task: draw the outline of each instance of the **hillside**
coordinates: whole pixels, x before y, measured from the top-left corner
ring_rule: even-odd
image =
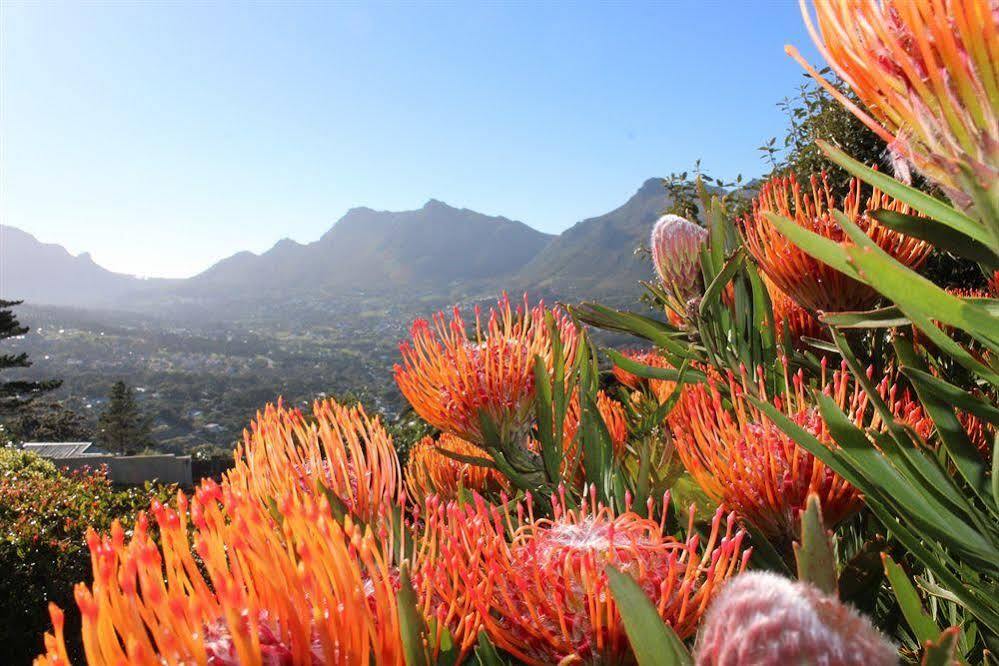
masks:
[[[82,307],[109,307],[126,294],[145,290],[170,282],[165,280],[142,280],[132,276],[112,272],[97,265],[87,252],[75,257],[60,245],[41,242],[32,235],[13,227],[0,225],[0,298],[11,300],[24,300],[29,302]]]
[[[581,221],[561,234],[518,273],[517,283],[525,288],[539,288],[566,298],[612,298],[635,293],[636,282],[650,277],[651,264],[635,256],[635,249],[649,244],[648,238],[655,221],[669,204],[660,178],[653,178],[646,181],[627,202],[609,213]]]
[[[519,222],[452,207],[440,201],[432,200],[418,210],[397,212],[377,211],[367,208],[353,208],[317,241],[304,245],[285,239],[260,256],[244,252],[228,258],[186,282],[180,289],[217,297],[236,296],[247,289],[303,296],[309,293],[320,295],[344,295],[358,291],[379,293],[421,290],[442,290],[456,283],[473,283],[512,276],[545,247],[552,238]]]

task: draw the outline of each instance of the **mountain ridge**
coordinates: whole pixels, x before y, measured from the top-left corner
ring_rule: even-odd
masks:
[[[22,298],[42,304],[148,309],[168,303],[201,304],[289,299],[357,298],[372,293],[407,295],[450,294],[464,291],[493,292],[500,289],[539,291],[560,297],[595,296],[633,291],[635,282],[648,276],[648,266],[634,256],[634,249],[647,243],[648,232],[669,202],[660,178],[647,179],[623,204],[605,214],[581,220],[558,235],[545,234],[517,220],[455,207],[433,197],[417,210],[383,211],[364,206],[351,208],[315,241],[303,243],[284,237],[260,255],[246,250],[225,257],[197,275],[181,280],[144,280],[103,269],[85,253],[74,257],[59,245],[45,244],[15,227],[0,227],[5,237],[0,298]],[[10,258],[9,238],[16,238],[14,250],[34,258],[27,261]],[[43,254],[50,263],[45,271],[30,271]],[[51,278],[38,282],[38,274],[52,272]],[[5,274],[17,271],[17,277],[6,279]]]

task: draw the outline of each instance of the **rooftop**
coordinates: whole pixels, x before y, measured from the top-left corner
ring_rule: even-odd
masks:
[[[67,458],[96,455],[100,455],[99,452],[88,450],[93,446],[93,442],[27,442],[22,445],[23,450],[35,453],[43,457],[53,459]]]

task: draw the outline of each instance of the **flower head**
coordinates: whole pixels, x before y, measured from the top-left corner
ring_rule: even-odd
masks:
[[[852,2],[848,0],[816,0],[816,24],[802,1],[802,12],[809,32],[823,57],[868,108],[866,112],[852,103],[804,60],[793,46],[786,51],[835,97],[888,144],[891,151],[943,187],[957,204],[967,204],[968,198],[962,195],[960,172],[964,168],[979,186],[988,189],[999,177],[999,53],[994,46],[999,40],[999,16],[993,0],[881,0],[877,2]]]
[[[706,229],[682,217],[672,214],[666,214],[659,218],[654,226],[651,236],[651,244],[653,261],[656,272],[663,287],[676,300],[671,306],[679,314],[688,300],[700,294],[703,288],[700,266],[700,251],[707,241],[708,233]]]
[[[385,514],[386,507],[401,502],[403,487],[400,467],[392,440],[377,417],[369,418],[361,406],[346,407],[333,400],[318,400],[313,404],[311,420],[299,410],[287,408],[281,403],[267,405],[251,424],[235,453],[236,465],[226,476],[226,485],[258,498],[264,504],[289,492],[316,493],[318,482],[334,494],[356,518],[369,522]]]
[[[768,535],[788,541],[795,536],[799,527],[799,516],[810,493],[815,492],[821,501],[823,514],[829,524],[834,525],[861,507],[860,493],[810,453],[796,444],[779,426],[746,398],[749,378],[729,376],[725,383],[715,381],[687,386],[669,419],[676,449],[685,467],[704,492],[712,499],[734,510]],[[858,427],[882,429],[881,419],[870,413],[868,396],[852,379],[845,366],[823,382],[822,391],[833,399]],[[801,372],[787,379],[789,390],[786,395],[772,398],[771,403],[801,427],[827,445],[833,444],[826,425],[809,399]],[[900,420],[925,434],[932,425],[906,391],[900,391],[886,377],[879,385],[879,392]],[[761,383],[758,389],[764,396],[766,392]]]
[[[896,648],[865,618],[832,596],[825,594],[810,584],[792,581],[770,572],[747,572],[736,577],[726,584],[710,607],[697,637],[695,660],[696,666],[719,666],[727,664],[753,664],[759,666],[783,666],[787,664],[864,664],[872,666],[893,666],[898,663]]]
[[[453,435],[443,433],[437,439],[427,436],[416,443],[410,451],[406,469],[407,486],[411,496],[416,502],[421,503],[432,494],[446,501],[458,498],[460,488],[488,496],[495,495],[503,490],[510,490],[507,478],[495,469],[466,462],[447,456],[442,450],[463,456],[490,459],[489,454],[481,449]]]
[[[766,277],[765,282],[771,301],[777,338],[785,344],[800,349],[806,346],[801,338],[806,337],[821,339],[829,337],[826,327],[815,316],[792,299]]]
[[[204,482],[190,502],[180,493],[177,510],[154,504],[153,511],[159,531],[159,546],[151,539],[147,517],[141,516],[129,540],[117,523],[106,538],[91,532],[88,538],[93,564],[93,585],[78,584],[75,595],[82,614],[83,644],[89,664],[164,663],[260,664],[265,663],[330,664],[369,663],[401,664],[403,660],[395,598],[397,582],[371,529],[363,530],[347,518],[342,526],[333,518],[326,498],[294,493],[274,501],[282,523],[276,529],[267,506],[213,482]],[[46,638],[48,664],[60,656],[61,613],[53,612],[56,635]]]
[[[862,229],[879,247],[900,262],[912,268],[920,267],[933,249],[928,243],[896,232],[878,223],[871,214],[875,210],[886,209],[908,214],[915,214],[908,206],[876,190],[864,201],[859,180],[851,181],[849,193],[839,206],[825,178],[812,177],[808,191],[792,176],[773,178],[765,183],[753,203],[753,211],[741,220],[748,250],[767,277],[781,290],[810,312],[863,310],[872,307],[880,298],[876,291],[807,254],[776,229],[766,216],[769,212],[787,218],[802,227],[838,243],[847,244],[849,240],[832,215],[833,210],[839,210]]]
[[[664,618],[682,638],[691,635],[719,584],[745,567],[749,552],[742,549],[743,534],[734,532],[734,517],[717,512],[704,542],[688,526],[689,537],[680,541],[667,534],[662,523],[628,512],[617,514],[588,498],[579,509],[568,510],[557,502],[552,519],[535,518],[529,505],[517,505],[515,516],[509,507],[491,507],[481,501],[439,509],[449,518],[438,521],[438,540],[451,554],[449,575],[438,572],[442,591],[462,600],[471,599],[477,609],[475,618],[495,644],[526,663],[616,663],[630,656],[629,642],[609,588],[605,570],[609,564],[633,576]],[[506,531],[512,531],[512,541],[507,540]]]
[[[581,421],[580,401],[578,395],[574,395],[567,408],[563,429],[563,459],[561,475],[564,482],[571,483],[575,481],[581,483],[584,477],[583,470],[583,452],[580,442],[576,439]],[[600,416],[608,430],[614,455],[619,458],[625,454],[627,448],[628,432],[627,416],[622,404],[612,398],[603,390],[597,392],[596,405]]]
[[[508,298],[503,296],[484,322],[477,307],[474,332],[470,333],[457,307],[449,318],[442,313],[435,315],[432,322],[417,320],[411,328],[411,339],[401,345],[402,363],[395,366],[395,377],[400,390],[419,415],[432,425],[480,447],[486,445],[479,418],[482,413],[488,416],[507,440],[526,439],[533,414],[535,357],[540,356],[550,369],[555,361],[551,335],[543,304],[528,309],[526,298],[523,307],[513,310]],[[575,353],[576,329],[568,318],[556,311],[554,318],[559,329],[566,358],[571,359]]]

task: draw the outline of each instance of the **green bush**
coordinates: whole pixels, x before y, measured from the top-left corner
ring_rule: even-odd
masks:
[[[148,507],[152,498],[168,501],[176,490],[168,486],[120,489],[114,487],[101,471],[63,474],[50,462],[34,454],[4,447],[0,452],[0,572],[0,600],[0,641],[9,664],[27,663],[43,650],[42,635],[49,628],[48,604],[53,601],[66,611],[67,635],[78,641],[80,620],[73,597],[73,584],[91,579],[90,555],[86,542],[88,526],[105,533],[116,519],[129,529],[137,512]],[[81,645],[70,643],[70,656],[82,656]]]

